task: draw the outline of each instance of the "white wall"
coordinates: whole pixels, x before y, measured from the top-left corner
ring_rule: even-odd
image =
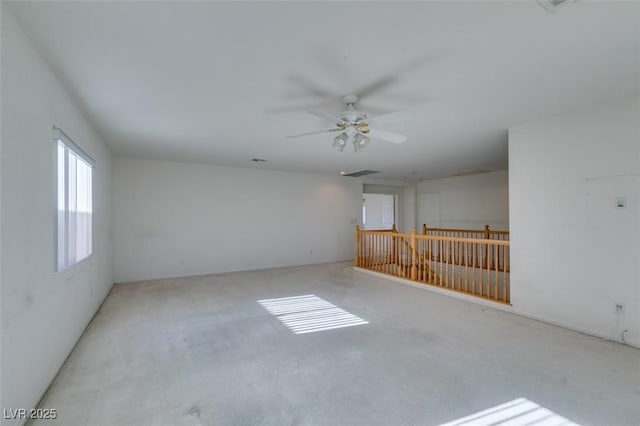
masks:
[[[420,199],[421,194],[428,192],[439,194],[440,206],[440,227],[447,228],[472,229],[483,229],[485,225],[490,225],[491,229],[498,230],[509,230],[509,191],[508,170],[503,170],[495,172],[422,181],[416,185],[417,223],[420,232],[423,215]]]
[[[2,68],[1,141],[2,147],[1,180],[1,302],[2,306],[1,327],[1,382],[2,408],[32,408],[48,386],[113,284],[112,244],[110,240],[111,224],[111,192],[112,168],[110,151],[104,146],[18,26],[3,2],[1,8],[1,54]],[[52,139],[53,124],[63,129],[96,160],[94,196],[94,226],[93,255],[73,268],[54,274],[54,175],[55,144]],[[2,424],[14,424],[4,420]]]
[[[117,158],[115,162],[115,247],[116,282],[124,282],[162,277],[171,277],[347,260],[353,258],[354,229],[361,216],[362,197],[360,180],[349,178],[243,168],[235,168],[183,163]]]
[[[418,228],[416,214],[417,214],[416,195],[416,185],[412,185],[404,188],[402,198],[405,203],[400,204],[399,215],[402,219],[403,228],[398,230],[401,232],[410,232],[412,227]]]
[[[581,111],[510,129],[509,136],[511,238],[511,282],[513,306],[518,312],[604,337],[620,340],[622,330],[629,329],[624,338],[636,346],[640,345],[640,103],[636,100]],[[626,196],[628,207],[619,211],[613,206],[617,196]],[[614,305],[617,301],[626,304],[625,316],[614,315]]]

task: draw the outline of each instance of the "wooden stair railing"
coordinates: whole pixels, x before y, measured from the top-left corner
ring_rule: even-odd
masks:
[[[508,264],[509,240],[491,240],[483,238],[466,238],[431,235],[418,235],[414,227],[410,234],[398,233],[395,226],[390,230],[361,230],[357,226],[355,232],[355,265],[362,268],[456,291],[509,304],[509,271]]]

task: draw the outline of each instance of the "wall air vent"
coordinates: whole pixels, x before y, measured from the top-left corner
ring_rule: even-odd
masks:
[[[342,174],[343,176],[356,177],[364,176],[379,173],[379,171],[369,170],[361,170],[359,171],[351,172]]]

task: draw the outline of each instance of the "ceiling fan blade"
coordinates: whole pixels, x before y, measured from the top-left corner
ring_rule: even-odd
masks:
[[[396,144],[400,144],[404,142],[408,139],[407,136],[395,133],[384,131],[377,129],[370,128],[368,134],[369,137],[382,140]]]
[[[359,88],[359,90],[355,91],[355,96],[356,94],[360,100],[375,93],[382,90],[388,86],[396,82],[397,78],[394,76],[386,75],[370,83],[363,87]]]
[[[305,92],[307,96],[314,96],[323,98],[330,97],[336,98],[337,94],[321,86],[316,84],[312,81],[306,77],[300,74],[294,74],[289,76],[289,80],[296,84],[297,86]]]
[[[370,117],[368,117],[366,121],[370,124],[388,124],[406,121],[410,120],[411,116],[405,111],[398,111]]]
[[[296,138],[311,135],[323,133],[334,132],[338,131],[342,131],[345,129],[339,128],[335,128],[333,129],[328,129],[300,134],[286,136],[287,139]]]
[[[293,105],[288,106],[270,107],[263,110],[268,113],[282,113],[303,111],[307,111],[310,109],[320,108],[324,108],[331,107],[329,108],[339,107],[339,103],[336,99],[331,98],[320,101]]]
[[[323,118],[332,122],[335,124],[339,125],[345,122],[340,118],[336,116],[320,111],[309,111],[309,113],[318,117]]]
[[[433,61],[433,55],[423,55],[403,65],[397,67],[386,74],[360,88],[353,93],[361,99],[365,98],[383,90],[399,81],[400,78],[423,67]]]

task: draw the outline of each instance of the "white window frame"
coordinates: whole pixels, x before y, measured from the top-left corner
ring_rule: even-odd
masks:
[[[95,162],[91,156],[90,156],[68,137],[60,128],[53,127],[52,138],[55,142],[54,149],[55,190],[54,207],[55,216],[54,223],[54,271],[59,272],[69,268],[85,259],[89,258],[93,252],[93,200],[94,186]],[[91,215],[89,216],[91,221],[88,253],[83,257],[69,261],[70,234],[70,198],[69,200],[70,179],[69,152],[73,153],[79,160],[85,163],[89,168],[91,173],[90,178],[91,182],[90,191]],[[65,191],[64,198],[64,235],[59,235],[59,180],[60,176],[59,163],[59,147],[64,146],[64,187]],[[64,256],[64,261],[61,262],[59,250],[60,238],[65,238],[63,246],[65,251]]]

